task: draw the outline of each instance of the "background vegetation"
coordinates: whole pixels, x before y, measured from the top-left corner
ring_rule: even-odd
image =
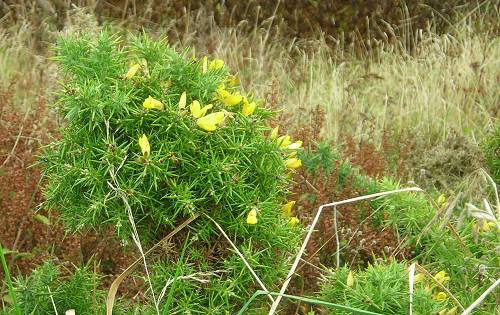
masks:
[[[44,145],[64,138],[65,117],[51,105],[60,104],[61,70],[56,62],[54,46],[61,35],[85,34],[94,39],[105,29],[127,41],[144,30],[153,40],[167,36],[171,49],[199,59],[206,55],[224,60],[228,70],[239,77],[241,92],[262,98],[261,106],[278,112],[265,129],[280,124],[280,132],[304,141],[304,150],[298,154],[304,165],[295,175],[292,200],[298,200],[293,211],[307,228],[320,204],[417,184],[427,192],[406,194],[340,207],[323,215],[287,292],[380,313],[405,314],[409,306],[409,265],[418,262],[416,274],[426,278],[415,284],[414,313],[460,313],[498,279],[498,217],[499,145],[499,8],[497,2],[423,1],[367,1],[361,6],[357,3],[309,1],[298,2],[251,1],[243,7],[240,1],[193,1],[182,5],[176,1],[48,1],[24,2],[2,0],[0,4],[0,191],[0,237],[6,260],[2,290],[3,312],[30,311],[40,315],[56,307],[60,313],[72,307],[80,314],[103,313],[104,298],[111,282],[140,255],[135,247],[116,236],[115,228],[82,229],[74,235],[64,232],[73,225],[58,219],[62,213],[42,206],[48,182],[41,180],[37,159]],[[187,233],[156,253],[152,261],[154,292],[160,292],[171,277],[196,273],[189,264],[154,264],[173,251],[174,261],[182,262],[183,255],[204,257],[204,251],[183,251]],[[144,270],[139,268],[119,286],[117,312],[154,311]],[[285,301],[281,309],[282,314],[322,313],[328,307]],[[193,307],[189,294],[195,282],[187,281],[173,287],[169,297],[185,302],[178,310]],[[476,310],[478,314],[498,313],[499,293],[498,286]],[[233,250],[229,264],[243,280],[239,284],[254,282]],[[211,231],[221,239],[211,244],[216,252],[228,245],[216,230]],[[15,295],[9,289],[6,270],[14,278]],[[247,300],[255,288],[245,287],[246,294],[236,299],[241,302]],[[289,269],[282,266],[273,277],[282,277]],[[447,273],[441,282],[434,280],[440,271]],[[263,295],[254,306],[267,306]],[[273,282],[272,290],[279,290],[281,281]],[[118,72],[126,72],[128,65],[124,62]],[[247,254],[245,242],[236,244]],[[75,281],[80,281],[86,285],[75,289]],[[262,269],[268,268],[247,257]],[[395,297],[393,288],[402,288]],[[193,231],[204,230],[199,224]]]

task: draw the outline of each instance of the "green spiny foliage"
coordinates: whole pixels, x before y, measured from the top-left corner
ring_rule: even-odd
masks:
[[[60,139],[47,146],[41,159],[48,184],[45,190],[48,208],[57,209],[70,231],[112,225],[126,242],[133,232],[129,211],[142,242],[157,240],[165,231],[191,215],[202,214],[190,227],[189,231],[175,240],[173,254],[150,261],[153,286],[157,295],[170,279],[175,279],[162,303],[163,311],[169,313],[180,311],[230,313],[256,290],[255,282],[239,257],[231,250],[214,225],[203,214],[209,215],[221,225],[248,259],[269,289],[286,273],[287,253],[295,252],[301,228],[290,225],[280,210],[289,189],[291,169],[299,165],[287,165],[294,153],[283,144],[291,139],[274,140],[265,134],[270,131],[265,122],[273,113],[262,107],[248,111],[255,100],[244,97],[230,107],[227,97],[240,98],[240,92],[225,67],[205,59],[198,60],[176,52],[164,41],[154,41],[143,35],[126,41],[104,32],[96,39],[86,36],[61,38],[56,49],[64,84],[59,95],[58,109],[65,119]],[[196,117],[195,101],[213,106],[203,118]],[[209,131],[199,120],[211,115],[221,115]],[[247,216],[256,210],[258,224],[247,224]],[[181,99],[186,92],[186,109]]]
[[[381,264],[369,265],[366,270],[355,273],[351,271],[346,267],[343,267],[331,272],[324,277],[321,292],[322,298],[327,301],[365,310],[386,314],[407,314],[409,309],[409,282],[408,274],[403,263],[393,262],[386,264]],[[435,314],[442,309],[444,304],[433,299],[432,290],[426,289],[424,283],[416,283],[414,289],[413,314]],[[334,314],[348,314],[335,312]]]
[[[101,314],[105,312],[104,308],[105,302],[105,292],[96,288],[99,284],[99,280],[96,275],[87,268],[76,268],[73,272],[68,275],[63,275],[59,266],[56,266],[53,262],[49,261],[35,269],[30,276],[17,278],[15,288],[18,298],[18,305],[24,314],[51,314],[55,313],[54,304],[59,314],[63,314],[70,309],[74,309],[77,314]]]

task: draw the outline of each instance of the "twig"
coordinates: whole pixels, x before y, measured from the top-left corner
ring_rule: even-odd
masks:
[[[268,291],[265,286],[252,268],[243,255],[238,249],[234,243],[233,243],[225,232],[219,224],[207,214],[204,215],[213,222],[223,235],[233,248],[249,270],[252,275],[264,291],[268,292]],[[274,303],[275,301],[269,293],[268,295],[269,299]]]
[[[415,187],[400,189],[357,197],[337,202],[334,202],[320,206],[313,221],[303,242],[300,250],[296,257],[294,262],[281,289],[277,298],[272,305],[268,314],[269,315],[273,315],[278,307],[282,297],[286,290],[292,277],[294,274],[302,255],[304,254],[307,244],[318,221],[324,208],[328,207],[337,206],[350,203],[354,203],[360,201],[370,199],[395,193],[413,191],[423,191],[422,189]]]

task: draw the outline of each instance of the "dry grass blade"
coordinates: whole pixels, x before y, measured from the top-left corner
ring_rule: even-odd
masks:
[[[140,263],[143,259],[141,254],[141,257],[136,260],[128,267],[114,280],[109,289],[107,298],[106,303],[106,315],[112,315],[112,312],[117,291],[122,281],[130,274],[134,267]],[[197,214],[192,217],[186,220],[161,240],[144,253],[144,257],[148,255],[154,250],[160,246],[197,218],[200,216]]]
[[[418,192],[422,192],[423,190],[417,187],[408,188],[395,190],[362,196],[331,203],[325,204],[320,206],[304,240],[301,248],[293,264],[281,289],[277,298],[272,305],[270,310],[268,314],[273,315],[278,307],[282,297],[286,290],[292,277],[295,272],[303,254],[304,254],[306,247],[311,236],[324,208],[329,207],[334,207],[345,204],[359,202],[357,201],[367,200],[396,193],[413,191]]]
[[[488,295],[500,284],[500,279],[497,279],[478,299],[465,310],[463,312],[461,315],[467,315],[471,313],[486,297]]]
[[[413,299],[414,285],[415,275],[415,271],[416,263],[412,263],[409,269],[409,315],[412,315]]]
[[[252,275],[264,291],[269,292],[263,283],[257,275],[253,269],[243,255],[238,249],[234,243],[233,243],[225,232],[219,224],[209,216],[205,214],[216,226],[230,244],[249,270]],[[267,295],[273,304],[275,301],[269,293],[268,295]]]

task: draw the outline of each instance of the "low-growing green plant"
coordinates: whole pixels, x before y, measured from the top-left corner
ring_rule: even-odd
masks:
[[[15,290],[18,297],[17,304],[13,306],[12,310],[16,307],[20,308],[22,314],[52,314],[57,313],[62,314],[71,309],[75,310],[75,314],[103,314],[105,310],[105,292],[97,288],[100,281],[97,275],[92,272],[88,267],[77,268],[73,271],[63,271],[61,267],[50,261],[47,262],[35,269],[32,274],[26,277],[21,276],[16,279]],[[8,310],[6,314],[11,314]]]
[[[328,301],[348,306],[379,313],[386,314],[408,314],[410,305],[409,292],[409,280],[407,268],[404,263],[392,262],[369,265],[364,271],[354,272],[347,267],[343,267],[330,272],[324,276],[322,283],[321,294],[323,298]],[[433,291],[425,286],[423,283],[417,283],[414,288],[413,299],[413,314],[435,314],[442,309],[445,304],[433,298]],[[349,314],[336,312],[330,314]]]
[[[251,96],[244,96],[222,60],[197,59],[188,55],[188,51],[178,54],[164,40],[156,41],[142,35],[125,40],[105,32],[94,39],[87,35],[61,37],[56,48],[56,59],[60,66],[63,81],[57,108],[65,120],[60,138],[47,146],[41,158],[47,183],[45,190],[46,206],[57,210],[68,229],[74,232],[89,228],[100,229],[107,225],[112,225],[125,242],[132,238],[138,247],[159,239],[162,234],[189,216],[200,215],[186,234],[179,235],[171,242],[175,249],[163,256],[147,261],[152,275],[146,274],[156,308],[168,313],[189,311],[195,313],[232,313],[255,289],[254,280],[239,256],[233,252],[209,217],[217,221],[245,255],[264,283],[270,288],[286,273],[287,253],[295,251],[301,231],[296,218],[290,221],[291,212],[285,217],[280,209],[289,191],[291,173],[302,164],[295,156],[302,143],[292,141],[289,135],[280,136],[265,125],[273,113]],[[164,299],[159,298],[164,287]]]

